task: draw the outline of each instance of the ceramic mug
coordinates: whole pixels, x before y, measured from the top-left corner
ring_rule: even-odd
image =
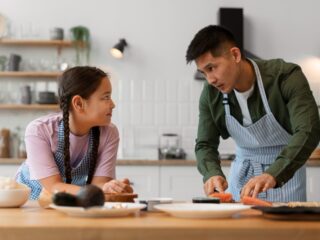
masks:
[[[64,38],[64,30],[61,28],[54,28],[50,30],[50,39],[53,40],[63,40]]]
[[[21,98],[20,99],[22,104],[31,104],[31,87],[28,85],[24,86],[23,85],[20,89]]]
[[[10,54],[9,60],[8,63],[8,71],[19,71],[21,59],[21,56],[16,54]]]

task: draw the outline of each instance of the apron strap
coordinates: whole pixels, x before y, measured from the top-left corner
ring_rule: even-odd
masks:
[[[270,114],[271,112],[267,99],[265,91],[263,84],[261,75],[259,69],[257,65],[253,60],[249,59],[248,59],[252,64],[254,68],[258,85],[259,90],[260,94],[265,110],[267,114]]]
[[[261,75],[258,67],[256,63],[252,60],[248,58],[248,59],[252,64],[253,65],[256,76],[257,81],[260,94],[266,113],[269,114],[271,113],[271,110],[269,106],[265,91],[263,84]],[[230,115],[230,108],[228,100],[228,94],[223,93],[223,104],[227,115]]]
[[[222,103],[223,103],[226,115],[229,116],[230,114],[230,107],[228,98],[228,94],[223,93],[225,94],[223,94],[223,99]]]
[[[73,184],[84,185],[86,182],[88,177],[89,176],[84,174],[84,173],[88,174],[90,166],[89,158],[91,154],[93,146],[93,142],[94,138],[92,129],[91,128],[89,135],[89,142],[88,149],[86,153],[82,158],[79,164],[82,166],[78,166],[75,168],[71,167],[72,181]],[[59,169],[60,174],[65,182],[66,178],[64,170],[64,154],[63,156],[64,148],[64,127],[63,122],[62,120],[59,124],[58,137],[58,144],[56,152],[54,154],[55,161]]]

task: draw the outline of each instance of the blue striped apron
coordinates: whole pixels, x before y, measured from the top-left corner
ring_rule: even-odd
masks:
[[[230,113],[230,107],[228,103],[228,95],[224,93],[224,107],[226,115],[226,123],[227,129],[230,135],[236,142],[236,157],[231,166],[229,178],[229,187],[228,191],[231,192],[236,201],[240,201],[240,192],[242,188],[248,181],[252,177],[260,175],[272,164],[290,140],[291,136],[277,121],[271,111],[268,103],[259,69],[255,62],[250,60],[253,64],[257,80],[259,90],[266,113],[263,117],[256,122],[246,127],[242,126]],[[268,190],[259,194],[257,198],[273,202],[306,201],[306,170],[305,165],[297,170],[292,178],[281,187]]]
[[[72,184],[76,185],[81,186],[85,185],[88,176],[90,164],[89,159],[91,148],[92,150],[93,136],[92,131],[90,131],[89,137],[89,144],[87,154],[83,157],[78,165],[74,168],[72,168],[71,172],[72,180]],[[19,172],[16,178],[17,182],[20,182],[25,184],[31,188],[31,193],[29,198],[33,200],[37,200],[42,190],[42,186],[38,180],[30,180],[30,174],[28,165],[24,162],[21,167]],[[64,158],[63,154],[64,150],[63,151],[64,145],[64,131],[63,122],[61,121],[59,125],[58,136],[58,144],[56,152],[54,154],[54,159],[58,167],[61,176],[64,182],[66,181],[64,170]]]

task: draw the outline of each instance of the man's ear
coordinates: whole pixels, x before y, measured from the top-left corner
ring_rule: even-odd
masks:
[[[232,47],[230,50],[231,53],[237,64],[238,63],[241,61],[241,52],[239,48],[237,47]]]
[[[80,96],[79,95],[75,95],[75,97],[74,95],[71,101],[72,108],[76,111],[81,112],[83,112],[85,108],[85,103],[84,99]]]

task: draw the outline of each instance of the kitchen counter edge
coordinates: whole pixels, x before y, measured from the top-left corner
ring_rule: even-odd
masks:
[[[147,159],[118,159],[116,163],[118,167],[119,166],[196,166],[196,160],[190,159],[185,160],[179,159],[156,160]],[[17,165],[21,164],[24,160],[25,159],[20,159],[0,158],[0,165]],[[320,167],[320,159],[314,158],[316,159],[310,159],[308,160],[306,165],[309,167]],[[221,160],[221,165],[224,166],[230,166],[232,160]]]

